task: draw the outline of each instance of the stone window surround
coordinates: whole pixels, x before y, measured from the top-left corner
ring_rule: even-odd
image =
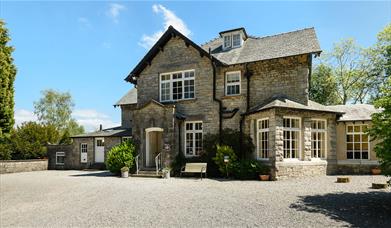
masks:
[[[201,133],[201,146],[204,146],[202,145],[203,137],[203,130],[204,126],[203,125],[203,121],[197,120],[193,120],[195,121],[185,121],[183,125],[184,131],[184,144],[183,142],[184,149],[184,153],[185,157],[189,158],[192,157],[197,157],[201,155],[195,155],[195,134],[197,133]],[[192,133],[193,135],[193,154],[191,155],[187,154],[186,151],[187,133]],[[186,124],[187,124],[189,123],[193,124],[193,130],[186,130]],[[195,124],[197,123],[201,123],[201,130],[195,130]]]
[[[290,128],[282,126],[283,131],[287,130],[291,132],[293,131],[298,132],[298,142],[297,157],[295,158],[285,158],[283,155],[283,160],[286,161],[302,161],[302,147],[301,142],[302,144],[302,137],[303,131],[301,124],[302,126],[302,117],[294,116],[283,116],[282,119],[295,119],[299,120],[299,128]],[[292,155],[292,150],[290,150],[290,154]],[[292,142],[292,140],[289,141]],[[285,150],[285,148],[282,149]],[[283,140],[284,142],[284,139]]]
[[[59,156],[60,157],[64,158],[63,159],[65,159],[65,152],[56,152],[56,165],[64,165],[64,160],[63,161],[62,163],[58,161]]]
[[[256,120],[256,138],[257,142],[256,144],[257,156],[257,160],[269,160],[270,152],[270,144],[269,146],[270,140],[270,133],[269,135],[270,126],[269,117],[265,117],[267,118],[261,118]],[[261,157],[259,153],[260,153],[259,140],[259,135],[262,133],[267,133],[268,137],[267,144],[268,144],[268,148],[266,154],[267,152],[268,157],[266,158]],[[260,127],[259,125],[261,121],[264,121],[267,120],[268,126],[267,128],[260,129]]]
[[[368,124],[357,124],[353,123],[351,124],[346,124],[345,129],[346,133],[345,142],[346,148],[346,160],[349,161],[365,161],[370,160],[370,137],[368,134],[368,157],[367,159],[363,159],[362,156],[362,143],[361,137],[364,133],[360,131],[360,132],[357,133],[360,135],[360,154],[360,159],[355,159],[354,156],[354,152],[355,152],[354,148],[354,144],[355,142],[353,140],[353,158],[349,159],[350,158],[347,158],[348,149],[347,148],[347,137],[348,135],[352,135],[354,139],[354,135],[357,135],[356,131],[355,133],[354,131],[354,127],[359,125],[361,130],[363,125],[364,126],[368,127]],[[348,127],[351,127],[349,126],[353,127],[353,132],[348,132]]]
[[[226,97],[230,97],[239,96],[241,95],[241,71],[239,70],[237,71],[229,71],[225,72],[225,77],[224,75],[225,81],[225,93],[224,93]],[[228,86],[237,86],[235,85],[239,85],[239,93],[235,94],[228,94]],[[233,74],[239,74],[239,80],[238,82],[234,82],[228,83],[228,75],[232,75]]]
[[[319,118],[311,118],[311,123],[312,125],[312,121],[323,121],[324,123],[325,128],[323,129],[316,129],[314,130],[311,125],[311,160],[323,160],[327,158],[327,152],[328,136],[327,132],[328,130],[327,119]],[[312,156],[312,137],[312,133],[323,133],[325,134],[324,139],[325,139],[323,143],[325,144],[324,147],[324,152],[323,156],[319,157],[316,157]]]
[[[184,70],[169,72],[159,73],[159,101],[163,103],[166,102],[170,102],[175,101],[173,102],[190,100],[196,99],[196,88],[195,81],[196,75],[195,69],[186,69],[188,70]],[[185,85],[184,81],[192,80],[194,81],[194,85],[193,86],[194,90],[193,92],[194,94],[192,98],[184,98],[185,90],[184,91]],[[174,100],[173,97],[173,82],[177,82],[179,81],[183,82],[182,83],[182,97],[183,98]],[[168,100],[162,100],[162,92],[161,88],[163,83],[170,83],[169,84],[169,93],[170,99]],[[186,80],[184,76],[185,72],[190,72],[192,71],[194,76],[190,78],[186,78]],[[182,73],[182,78],[180,79],[174,79],[173,80],[172,75],[178,73]],[[168,80],[164,80],[164,82],[161,79],[162,75],[169,75],[170,79]]]

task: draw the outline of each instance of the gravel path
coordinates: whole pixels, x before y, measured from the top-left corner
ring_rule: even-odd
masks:
[[[329,227],[334,226],[375,227],[391,227],[391,190],[373,190],[369,188],[372,182],[384,182],[388,180],[383,176],[351,176],[352,183],[337,185],[335,176],[318,177],[271,182],[249,181],[232,181],[208,179],[178,178],[164,179],[132,178],[125,179],[109,176],[106,172],[68,171],[42,171],[35,172],[0,175],[0,227],[20,226],[27,227],[62,227],[66,226],[91,227],[127,227],[131,226],[154,227],[160,226],[167,227],[179,226],[194,227],[241,227],[245,226],[280,227]]]

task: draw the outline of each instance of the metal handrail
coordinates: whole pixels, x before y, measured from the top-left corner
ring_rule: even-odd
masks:
[[[136,155],[138,156],[135,156],[136,171],[136,174],[139,174],[139,158],[140,154]]]
[[[156,175],[158,175],[161,167],[161,153],[159,153],[155,158],[156,171]]]

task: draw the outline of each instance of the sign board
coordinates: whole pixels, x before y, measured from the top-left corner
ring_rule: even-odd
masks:
[[[227,163],[229,162],[229,156],[224,156],[224,162]]]

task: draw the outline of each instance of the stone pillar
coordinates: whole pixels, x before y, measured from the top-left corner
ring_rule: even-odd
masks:
[[[304,154],[303,159],[305,161],[310,161],[311,159],[311,118],[303,118],[304,134],[304,138],[303,136],[304,144],[303,142],[304,147],[303,150]]]

